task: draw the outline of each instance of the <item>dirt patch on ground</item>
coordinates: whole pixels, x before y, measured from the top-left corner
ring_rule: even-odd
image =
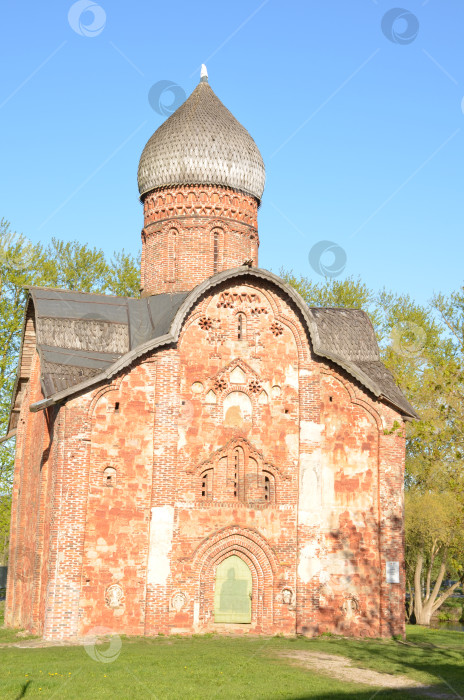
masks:
[[[402,690],[411,690],[415,695],[414,690],[421,697],[440,698],[444,699],[455,698],[456,694],[451,694],[434,686],[426,685],[405,676],[394,675],[356,666],[351,658],[314,651],[296,650],[292,651],[283,651],[279,653],[280,657],[287,658],[299,665],[338,680],[362,684],[375,687]]]
[[[82,645],[82,640],[68,640],[50,641],[46,641],[40,638],[32,638],[34,639],[17,640],[13,640],[7,643],[0,643],[0,648],[6,647],[27,648],[40,648],[60,646]]]

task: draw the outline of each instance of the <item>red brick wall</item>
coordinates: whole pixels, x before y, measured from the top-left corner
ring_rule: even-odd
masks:
[[[43,398],[40,386],[40,364],[39,355],[35,354],[32,361],[31,374],[18,421],[10,537],[10,546],[5,623],[10,626],[27,627],[34,630],[40,630],[37,620],[38,613],[37,606],[40,599],[41,577],[46,556],[42,557],[42,552],[44,533],[44,516],[47,497],[43,468],[47,459],[49,440],[47,421],[45,413],[31,414],[28,409],[30,404]]]
[[[315,504],[319,511],[319,527],[316,537],[311,537],[304,546],[306,556],[313,545],[318,562],[313,561],[315,585],[312,593],[318,612],[315,631],[379,636],[380,582],[378,528],[378,456],[380,417],[375,409],[356,394],[355,387],[327,367],[321,373],[321,460],[317,474],[321,496]]]
[[[323,631],[357,635],[386,635],[403,633],[404,572],[402,518],[404,435],[392,430],[397,413],[371,396],[340,370],[313,357],[303,323],[285,294],[269,283],[225,283],[200,299],[185,321],[178,344],[147,355],[108,384],[74,397],[58,410],[53,425],[54,447],[38,481],[41,450],[48,454],[44,414],[23,413],[19,425],[11,560],[20,559],[27,543],[32,542],[37,565],[12,567],[8,595],[8,622],[44,632],[46,639],[81,635],[102,626],[118,633],[149,634],[231,629],[214,623],[214,588],[216,567],[228,556],[237,555],[249,565],[253,580],[252,623],[231,628],[241,632],[316,634]],[[385,562],[400,561],[401,584],[386,584]],[[38,367],[34,368],[28,401],[37,400]],[[117,483],[106,487],[107,468]],[[204,487],[204,473],[213,474],[213,480]]]
[[[257,199],[227,188],[215,186],[191,186],[157,190],[144,197],[144,228],[142,232],[142,250],[141,283],[143,296],[168,292],[187,291],[217,272],[242,265],[246,260],[253,259],[253,266],[258,265]]]
[[[181,612],[171,611],[169,624],[172,630],[214,629],[214,583],[216,567],[225,558],[234,554],[244,559],[250,567],[254,583],[251,627],[237,627],[241,631],[293,633],[295,629],[295,607],[282,601],[283,587],[295,591],[297,518],[299,413],[298,389],[300,369],[311,363],[302,325],[284,297],[267,287],[242,284],[236,285],[225,285],[198,305],[185,324],[179,343],[180,365],[180,417],[179,421],[176,490],[176,525],[172,541],[172,568],[166,591],[169,598],[177,591],[182,591],[187,601]],[[210,497],[201,497],[201,477],[205,470],[213,469],[213,484]],[[263,479],[265,472],[273,484],[267,502]],[[238,448],[238,477],[235,481],[235,456]],[[242,316],[240,340],[238,315]]]
[[[85,633],[99,625],[107,626],[116,632],[139,635],[144,634],[145,622],[146,570],[148,551],[148,532],[153,470],[154,376],[152,363],[137,366],[110,391],[102,393],[89,412],[91,423],[91,439],[82,572],[79,632]],[[119,586],[123,596],[122,604],[116,609],[111,605],[109,586]]]

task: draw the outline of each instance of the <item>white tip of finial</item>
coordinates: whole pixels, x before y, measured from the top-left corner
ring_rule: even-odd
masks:
[[[202,82],[207,82],[208,80],[208,74],[207,69],[205,64],[202,64],[201,69],[201,75],[200,77]]]

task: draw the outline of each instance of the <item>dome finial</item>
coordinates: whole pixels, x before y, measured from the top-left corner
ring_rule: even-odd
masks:
[[[202,64],[201,69],[201,73],[200,82],[208,82],[208,74],[207,69],[205,64]]]

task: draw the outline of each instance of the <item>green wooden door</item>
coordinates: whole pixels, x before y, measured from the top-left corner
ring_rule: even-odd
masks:
[[[228,623],[251,623],[251,607],[252,579],[251,572],[247,564],[237,556],[233,554],[218,565],[216,572],[214,615],[215,622]]]

